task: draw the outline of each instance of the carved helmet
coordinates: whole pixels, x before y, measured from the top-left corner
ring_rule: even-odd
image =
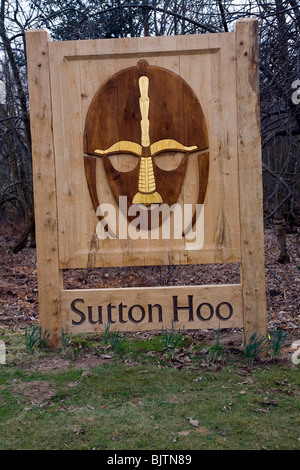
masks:
[[[141,203],[147,205],[164,202],[170,206],[177,202],[185,176],[189,154],[193,152],[207,150],[209,145],[205,118],[200,104],[195,94],[188,84],[178,74],[163,68],[149,65],[146,60],[140,60],[136,66],[121,70],[106,81],[97,91],[87,112],[84,134],[85,169],[90,193],[95,210],[99,204],[96,185],[95,157],[102,157],[107,178],[115,200],[119,204],[119,196],[127,196],[128,209],[132,204]],[[199,157],[199,170],[200,186],[198,203],[203,203],[208,179],[208,162],[209,156],[208,151]],[[160,156],[172,153],[181,152],[183,156],[181,162],[170,169],[164,169],[160,163]],[[120,157],[131,159],[131,166],[124,171],[115,162]]]

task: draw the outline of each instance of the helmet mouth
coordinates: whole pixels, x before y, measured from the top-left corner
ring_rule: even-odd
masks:
[[[133,204],[142,204],[147,207],[152,205],[153,204],[158,204],[163,203],[163,201],[161,195],[156,191],[155,191],[151,193],[145,193],[137,192],[132,201]]]

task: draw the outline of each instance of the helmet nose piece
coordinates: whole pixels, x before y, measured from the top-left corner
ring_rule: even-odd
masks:
[[[138,191],[133,198],[132,203],[135,204],[141,204],[148,205],[155,204],[163,202],[161,195],[156,191],[156,185],[154,172],[153,167],[152,155],[148,156],[141,156],[139,174]]]
[[[147,206],[153,203],[162,203],[162,198],[158,192],[156,192],[156,188],[155,177],[153,167],[153,163],[150,148],[150,142],[149,129],[150,123],[148,118],[149,110],[149,102],[150,102],[148,94],[149,86],[149,78],[143,75],[139,79],[139,83],[140,95],[139,104],[141,115],[141,119],[140,123],[141,127],[141,133],[142,153],[140,163],[138,187],[138,191],[133,198],[132,203],[135,204],[143,204]]]

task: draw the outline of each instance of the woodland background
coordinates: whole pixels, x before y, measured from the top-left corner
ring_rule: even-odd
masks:
[[[299,315],[299,286],[300,267],[299,238],[300,216],[300,9],[299,0],[248,1],[198,0],[127,0],[89,0],[70,1],[56,0],[1,0],[0,25],[0,231],[10,245],[9,254],[3,244],[0,248],[3,264],[2,275],[19,276],[19,302],[32,302],[28,297],[28,283],[32,282],[32,293],[36,292],[35,251],[29,251],[35,247],[34,205],[33,199],[30,125],[26,60],[25,31],[34,28],[47,28],[53,40],[62,40],[215,33],[233,31],[236,20],[246,17],[256,17],[259,22],[261,128],[263,162],[264,216],[266,239],[266,271],[272,286],[268,288],[268,297],[279,300],[274,310],[285,311],[287,289],[295,287],[289,303],[294,316]],[[186,278],[177,266],[165,269],[157,268],[156,283],[164,283],[173,276],[184,282]],[[70,280],[72,287],[85,278],[78,274]],[[190,276],[199,283],[199,270]],[[6,293],[14,288],[8,286],[6,278],[4,289]],[[108,278],[104,272],[102,279],[104,286]],[[22,262],[26,257],[27,263],[22,272]],[[143,274],[142,268],[139,273],[140,285]],[[153,279],[153,273],[147,271],[149,279]]]

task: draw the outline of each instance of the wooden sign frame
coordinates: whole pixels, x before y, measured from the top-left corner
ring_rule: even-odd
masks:
[[[242,327],[247,338],[253,333],[265,335],[267,331],[262,200],[262,177],[259,102],[258,49],[257,19],[238,20],[234,32],[207,35],[80,41],[52,42],[46,30],[30,30],[26,34],[33,160],[33,168],[39,295],[39,312],[42,329],[50,333],[48,345],[56,349],[61,346],[62,328],[78,332],[104,331],[105,322],[110,321],[113,327],[125,331],[153,330],[171,326],[189,329]],[[221,90],[219,99],[214,98],[212,84],[210,96],[202,96],[206,111],[213,109],[210,119],[210,141],[216,142],[210,156],[212,173],[219,176],[209,183],[209,192],[213,187],[219,201],[224,202],[213,222],[208,221],[206,231],[210,243],[205,247],[192,253],[180,248],[175,250],[158,249],[150,256],[145,248],[120,254],[120,249],[102,251],[89,246],[88,263],[96,267],[102,266],[168,264],[192,264],[239,262],[241,267],[241,283],[236,285],[189,286],[174,287],[66,290],[63,286],[63,269],[88,267],[86,252],[76,248],[76,242],[88,232],[87,226],[73,215],[69,216],[65,209],[84,197],[92,212],[87,186],[79,194],[78,185],[64,167],[71,152],[77,155],[82,145],[82,132],[78,134],[77,129],[82,129],[82,117],[79,124],[79,115],[86,113],[85,99],[91,101],[94,91],[89,90],[89,81],[76,81],[79,72],[88,77],[95,63],[105,73],[105,67],[114,71],[112,61],[119,60],[117,70],[125,69],[128,62],[135,63],[142,59],[171,67],[180,62],[180,74],[184,76],[184,70],[197,69],[197,57],[214,57],[202,73]],[[74,170],[83,177],[84,167],[83,159],[74,159]],[[236,180],[235,189],[226,189],[226,175]],[[213,130],[217,120],[220,130],[218,137]],[[227,190],[234,199],[231,210]],[[64,116],[72,116],[72,120],[64,118],[63,105],[67,108]],[[70,80],[67,84],[64,79],[71,72]],[[230,155],[236,155],[234,166]]]

